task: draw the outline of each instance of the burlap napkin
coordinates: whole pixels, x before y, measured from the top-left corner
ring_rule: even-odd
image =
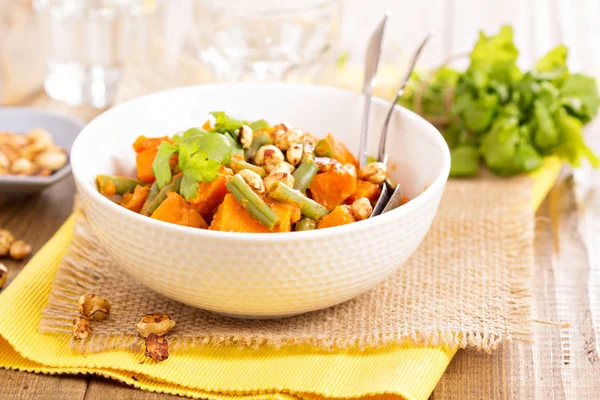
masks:
[[[84,351],[101,351],[113,348],[137,348],[141,343],[134,326],[141,315],[152,312],[167,312],[177,321],[177,327],[170,340],[173,349],[184,346],[236,344],[242,346],[309,344],[322,348],[374,347],[409,341],[419,344],[460,346],[490,351],[503,340],[530,340],[530,302],[527,284],[533,263],[534,214],[531,208],[531,178],[498,179],[483,177],[476,180],[450,180],[437,216],[425,240],[414,256],[391,277],[371,291],[355,299],[332,308],[282,320],[236,320],[189,307],[163,297],[143,287],[125,273],[97,241],[84,217],[78,218],[72,243],[59,269],[40,327],[43,332],[70,333],[72,320],[77,313],[77,299],[83,294],[94,293],[110,299],[113,312],[108,320],[94,325],[94,334],[85,341],[71,343]],[[207,72],[193,56],[181,52],[178,60],[165,64],[157,61],[172,58],[162,56],[158,43],[155,47],[156,63],[129,63],[120,92],[119,101],[169,87],[200,83],[208,78]]]
[[[177,321],[177,328],[169,339],[175,351],[182,346],[217,345],[237,344],[241,346],[310,344],[321,348],[374,347],[409,341],[419,344],[469,347],[486,351],[492,350],[503,340],[530,340],[530,304],[527,284],[533,261],[533,212],[530,208],[530,178],[524,177],[506,180],[450,181],[432,228],[416,254],[390,278],[371,291],[355,299],[335,307],[291,318],[276,320],[240,320],[223,317],[169,300],[142,286],[124,272],[98,242],[82,213],[77,222],[73,241],[58,271],[48,304],[43,313],[40,330],[70,334],[72,318],[77,314],[77,299],[83,294],[94,293],[110,299],[112,310],[109,320],[94,325],[93,334],[86,340],[71,343],[80,350],[95,352],[115,348],[137,349],[142,343],[134,327],[141,315],[152,312],[167,312]]]

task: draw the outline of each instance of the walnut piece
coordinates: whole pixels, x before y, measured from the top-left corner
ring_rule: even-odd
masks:
[[[8,272],[8,268],[2,263],[0,263],[0,290],[4,286],[7,280]]]
[[[356,221],[360,221],[369,218],[372,212],[372,207],[370,202],[368,198],[363,197],[358,199],[353,202],[349,209],[352,215]]]
[[[43,152],[36,156],[35,161],[40,167],[48,169],[52,171],[56,171],[63,167],[67,162],[67,156],[64,151],[60,150],[61,151],[47,151]]]
[[[110,313],[110,305],[108,301],[102,297],[92,294],[82,295],[79,300],[79,311],[81,315],[90,319],[94,321],[98,321],[106,319]]]
[[[292,174],[285,172],[277,172],[269,175],[263,179],[263,183],[267,191],[268,191],[273,184],[277,181],[280,181],[293,189],[295,183],[295,179]]]
[[[73,323],[72,334],[75,339],[83,339],[88,337],[91,332],[91,324],[90,320],[86,317],[77,317],[73,319]]]
[[[29,244],[22,240],[16,240],[11,243],[9,251],[10,257],[16,260],[22,260],[31,254],[32,248]]]
[[[265,188],[263,182],[261,178],[258,174],[253,171],[246,169],[238,171],[237,175],[241,176],[254,192],[261,194],[265,194]]]
[[[165,361],[168,357],[168,343],[166,338],[157,335],[153,333],[150,333],[145,342],[146,346],[145,356],[150,357],[156,361]]]
[[[141,336],[145,338],[151,334],[155,334],[159,336],[163,336],[169,332],[175,327],[176,323],[168,314],[164,313],[154,313],[152,314],[147,314],[141,317],[140,321],[137,324],[137,329]]]
[[[10,231],[6,230],[0,230],[0,257],[5,257],[9,255],[10,247],[14,240],[14,238]]]
[[[29,159],[22,157],[20,157],[13,162],[10,170],[13,174],[22,175],[29,175],[33,174],[37,167]]]
[[[387,168],[384,163],[378,162],[372,162],[361,167],[358,171],[358,178],[364,180],[368,181],[372,183],[379,184],[385,181],[387,174]]]

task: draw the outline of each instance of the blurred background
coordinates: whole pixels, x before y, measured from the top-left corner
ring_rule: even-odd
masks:
[[[33,93],[44,90],[49,97],[71,106],[87,105],[102,108],[133,96],[169,87],[207,82],[247,80],[280,80],[309,82],[358,89],[362,83],[362,67],[367,38],[386,10],[391,12],[384,43],[383,64],[379,71],[377,94],[387,96],[400,78],[405,67],[406,59],[427,31],[434,29],[438,32],[421,58],[420,68],[439,65],[471,48],[480,29],[494,34],[503,23],[512,24],[515,30],[515,41],[521,53],[520,64],[529,68],[535,59],[561,41],[570,46],[570,68],[597,75],[600,64],[600,51],[591,51],[600,41],[600,27],[595,23],[600,15],[600,2],[581,0],[509,0],[500,2],[464,0],[422,0],[417,2],[405,0],[253,0],[0,0],[0,103],[19,104],[27,101]]]

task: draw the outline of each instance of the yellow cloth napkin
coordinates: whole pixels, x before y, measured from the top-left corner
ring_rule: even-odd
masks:
[[[211,399],[296,399],[319,400],[325,398],[401,399],[420,400],[428,398],[458,349],[417,347],[395,345],[379,349],[363,351],[354,350],[327,352],[305,347],[242,349],[235,347],[207,347],[176,352],[165,362],[155,363],[140,353],[118,350],[95,354],[82,354],[72,350],[65,335],[42,334],[38,330],[42,310],[47,301],[57,269],[71,239],[74,220],[72,216],[45,246],[38,252],[10,286],[0,296],[0,367],[40,373],[92,373],[115,379],[144,390]],[[556,179],[562,163],[550,158],[544,168],[534,175],[532,208],[537,208]]]

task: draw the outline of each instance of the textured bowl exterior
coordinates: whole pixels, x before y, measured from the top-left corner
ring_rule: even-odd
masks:
[[[388,276],[411,256],[425,236],[438,207],[441,191],[428,201],[408,213],[398,213],[385,223],[370,229],[357,222],[353,229],[329,228],[326,237],[298,233],[282,241],[264,240],[265,234],[256,234],[245,240],[225,235],[210,237],[198,237],[187,231],[165,232],[164,226],[140,224],[128,215],[115,214],[113,208],[96,202],[80,190],[81,198],[94,231],[102,242],[121,265],[141,283],[166,296],[190,305],[229,315],[261,317],[294,315],[335,305],[350,299],[366,291]]]
[[[344,226],[309,232],[269,234],[250,234],[206,231],[169,224],[138,215],[118,206],[99,195],[92,184],[77,173],[78,163],[73,162],[73,166],[80,197],[93,230],[119,264],[141,283],[163,295],[193,306],[232,316],[259,318],[288,316],[324,308],[346,301],[368,290],[391,274],[411,256],[425,236],[435,215],[444,189],[449,162],[444,162],[439,179],[414,200],[402,207],[379,217]]]

